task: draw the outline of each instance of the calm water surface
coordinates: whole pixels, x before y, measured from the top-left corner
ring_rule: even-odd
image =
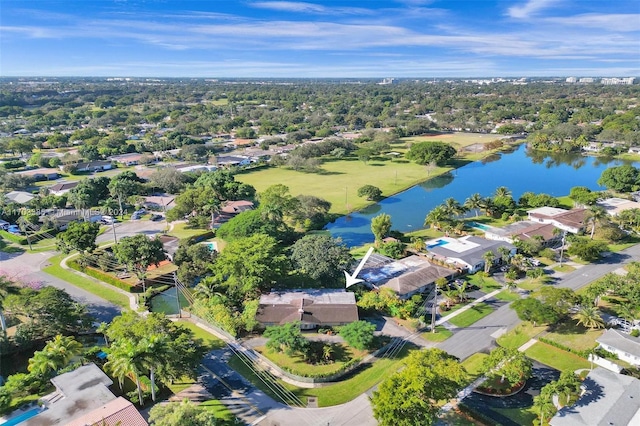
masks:
[[[425,216],[428,212],[451,196],[462,203],[473,193],[479,193],[484,197],[492,195],[497,187],[506,186],[511,190],[516,201],[524,192],[546,193],[555,196],[567,195],[572,187],[584,186],[594,190],[603,190],[596,182],[606,168],[629,163],[618,160],[569,154],[555,155],[527,150],[525,145],[520,145],[512,152],[499,154],[489,157],[484,161],[471,163],[448,174],[430,180],[384,200],[363,210],[340,218],[326,227],[334,237],[340,237],[350,247],[374,241],[370,228],[371,218],[385,212],[391,216],[393,229],[406,232],[422,229]]]

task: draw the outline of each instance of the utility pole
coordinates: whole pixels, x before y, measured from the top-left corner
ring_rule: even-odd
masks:
[[[27,229],[27,225],[25,223],[25,219],[21,218],[20,219],[19,221],[20,227],[24,233],[25,233],[27,242],[29,246],[29,250],[32,251],[32,247],[30,237]]]
[[[436,323],[437,305],[437,300],[438,284],[434,283],[435,286],[434,299],[432,307],[431,330],[432,334],[436,332],[436,328],[435,321]]]
[[[565,241],[566,234],[567,230],[563,231],[563,235],[561,241],[561,251],[559,264],[562,266],[563,256]]]
[[[178,283],[176,272],[174,271],[173,273],[174,283],[176,291],[176,299],[178,311],[178,317],[181,318],[181,308],[180,301],[179,296],[180,298],[178,287],[179,284]]]
[[[116,219],[114,217],[112,220],[112,228],[114,239],[114,243],[118,244],[117,243],[117,237],[115,227],[115,223]]]

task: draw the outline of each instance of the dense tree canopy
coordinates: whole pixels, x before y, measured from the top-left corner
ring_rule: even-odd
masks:
[[[451,145],[441,142],[421,142],[412,144],[407,154],[406,153],[407,158],[413,160],[419,164],[427,164],[434,162],[439,166],[443,166],[452,158],[456,155],[457,151]]]
[[[638,190],[640,187],[640,173],[638,169],[630,165],[621,165],[623,166],[612,167],[603,171],[598,181],[598,184],[617,191],[624,192],[629,192]]]
[[[348,248],[340,241],[332,238],[326,235],[308,235],[295,242],[291,248],[291,258],[293,266],[298,269],[301,273],[320,283],[324,287],[342,287],[343,283],[340,279],[343,275],[343,271],[348,269],[353,260]]]

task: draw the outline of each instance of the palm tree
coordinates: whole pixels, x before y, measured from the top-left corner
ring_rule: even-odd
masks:
[[[490,271],[492,266],[495,259],[495,254],[491,251],[487,251],[482,256],[485,262],[484,268],[484,272],[488,274]]]
[[[323,358],[327,361],[332,361],[335,353],[333,346],[334,345],[328,344],[324,344],[322,350],[323,348]]]
[[[630,321],[632,321],[636,319],[636,309],[634,309],[633,305],[629,304],[630,303],[626,303],[618,306],[617,311],[618,316],[619,316],[624,319]]]
[[[105,344],[108,346],[109,346],[107,334],[107,329],[108,331],[109,324],[105,322],[101,322],[97,328],[96,327],[96,332],[101,333],[102,333],[105,340]]]
[[[451,217],[458,216],[466,212],[466,208],[456,200],[452,197],[448,197],[444,202],[442,206],[447,214]]]
[[[590,207],[587,216],[588,216],[588,220],[591,224],[591,231],[590,238],[593,240],[596,226],[596,223],[603,223],[608,216],[607,212],[603,207],[595,205]]]
[[[143,352],[141,355],[142,359],[142,365],[149,369],[150,375],[152,401],[156,402],[155,383],[155,373],[157,365],[161,364],[169,358],[169,347],[167,344],[167,336],[153,335],[148,338],[142,340],[139,344],[139,346]]]
[[[512,193],[506,186],[501,186],[497,188],[495,192],[495,197],[511,197]]]
[[[441,229],[443,225],[449,218],[449,216],[443,206],[437,206],[428,213],[425,219],[424,226],[431,226],[436,229]]]
[[[143,365],[144,361],[143,357],[144,351],[142,347],[127,339],[123,339],[116,344],[112,345],[112,350],[108,357],[109,361],[105,364],[105,368],[111,371],[114,376],[118,378],[121,389],[125,378],[131,374],[134,376],[137,388],[139,401],[140,406],[144,404],[140,375],[144,367]]]
[[[478,193],[474,193],[465,200],[464,205],[468,210],[474,210],[475,214],[475,218],[479,216],[479,210],[482,208],[483,204],[482,202],[483,200],[482,196]]]
[[[494,211],[495,211],[495,204],[492,198],[491,197],[487,197],[482,199],[482,201],[481,208],[486,212],[484,213],[488,216],[492,216]]]
[[[74,357],[81,353],[83,346],[71,336],[56,335],[53,340],[49,341],[41,351],[34,353],[34,357],[29,360],[29,371],[39,373],[46,375],[52,371],[57,371],[67,366]]]
[[[537,413],[540,419],[540,424],[545,424],[547,420],[556,412],[556,408],[554,404],[552,399],[551,390],[545,392],[541,392],[538,396],[534,397],[533,411]]]
[[[499,246],[497,250],[500,255],[501,259],[501,263],[508,263],[511,255],[511,250],[506,246]]]
[[[590,328],[588,329],[604,328],[604,322],[601,317],[599,311],[596,307],[592,306],[580,306],[579,310],[571,317],[576,320],[578,325],[582,324],[585,327]]]
[[[458,299],[459,300],[463,302],[467,300],[467,292],[466,294],[467,286],[468,282],[463,280],[461,283],[456,282],[456,292]]]
[[[449,289],[445,290],[443,289],[441,293],[444,297],[444,302],[446,306],[447,310],[448,309],[450,308],[452,304],[456,303],[457,299],[457,290],[455,289]]]

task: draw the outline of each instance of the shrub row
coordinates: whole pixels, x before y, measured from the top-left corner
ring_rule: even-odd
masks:
[[[282,366],[272,361],[271,362],[279,366],[283,370],[289,373],[300,377],[311,378],[324,378],[329,377],[343,373],[354,365],[360,362],[362,358],[351,358],[346,362],[338,369],[332,372],[319,373],[315,374],[302,374],[295,370],[291,368]]]
[[[28,245],[28,242],[26,236],[16,235],[6,231],[0,229],[0,236],[9,241],[22,245]],[[32,243],[34,243],[42,239],[49,238],[50,235],[54,235],[58,232],[54,230],[47,230],[38,233],[30,234],[29,236]]]
[[[131,293],[138,293],[142,291],[138,286],[133,286],[127,282],[117,278],[111,275],[92,267],[88,267],[82,268],[75,260],[71,260],[67,262],[68,266],[73,269],[84,273],[92,277],[121,289],[127,291]]]
[[[550,345],[563,350],[574,354],[586,359],[588,358],[589,354],[593,352],[593,350],[577,350],[569,347],[550,339],[541,337],[536,339],[539,341]]]

